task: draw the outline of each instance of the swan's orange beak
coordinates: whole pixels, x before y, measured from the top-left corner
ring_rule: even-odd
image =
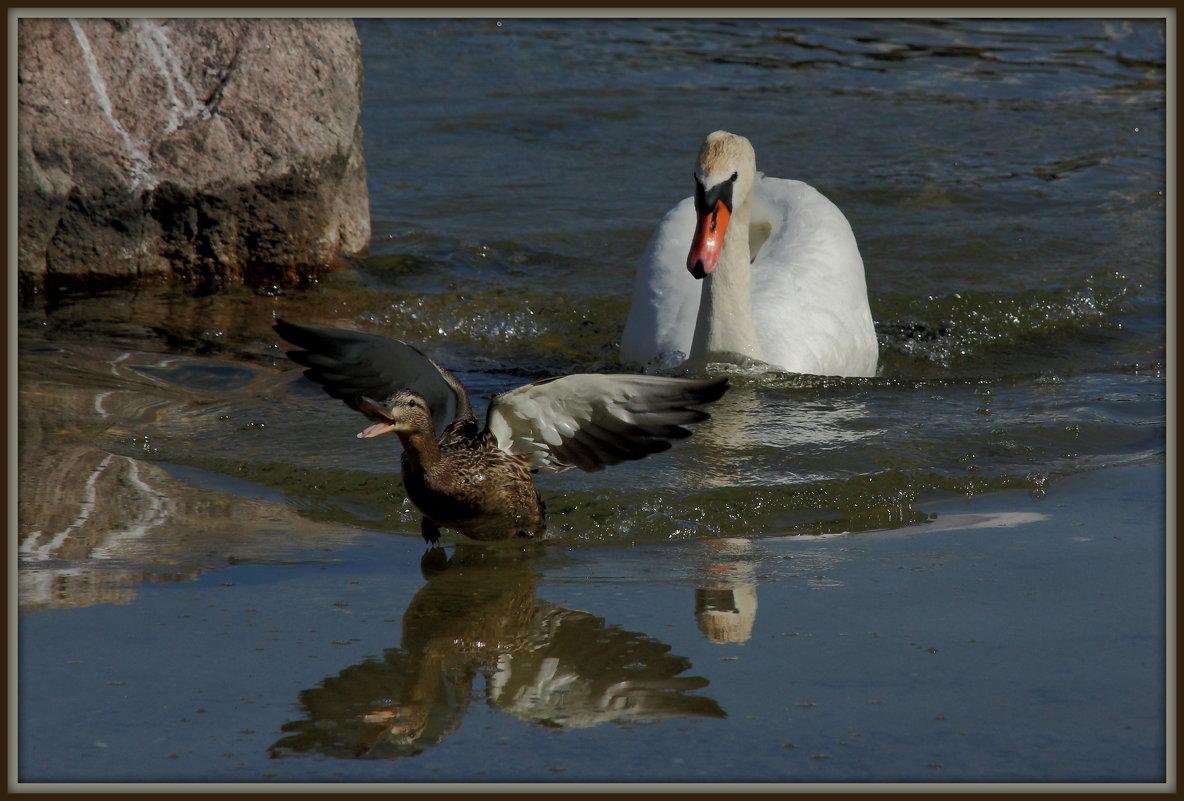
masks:
[[[730,210],[723,201],[719,199],[710,212],[699,216],[687,260],[687,268],[695,279],[702,279],[716,268],[721,252],[727,225],[730,218]]]

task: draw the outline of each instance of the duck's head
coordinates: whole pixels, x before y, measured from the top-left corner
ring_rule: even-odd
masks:
[[[720,130],[709,134],[701,147],[695,172],[695,195],[696,229],[687,260],[687,268],[695,278],[700,279],[716,269],[724,243],[726,231],[736,203],[741,203],[751,194],[756,175],[755,153],[748,138]]]
[[[357,405],[360,410],[375,422],[357,435],[360,438],[369,438],[392,432],[403,434],[422,433],[434,433],[434,428],[431,413],[426,400],[418,394],[409,390],[399,390],[380,403],[364,396],[358,398]]]

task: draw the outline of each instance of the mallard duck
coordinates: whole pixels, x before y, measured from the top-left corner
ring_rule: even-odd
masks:
[[[850,225],[838,207],[814,188],[800,181],[767,177],[757,172],[754,149],[747,138],[718,130],[707,137],[700,150],[695,173],[695,193],[669,211],[654,234],[636,275],[633,299],[621,343],[622,359],[632,362],[708,356],[757,360],[789,372],[841,376],[873,376],[877,369],[878,345],[867,296],[864,266]]]
[[[465,387],[449,372],[409,344],[377,335],[319,326],[297,324],[277,319],[273,329],[284,339],[304,350],[287,352],[288,357],[306,369],[303,374],[373,422],[356,436],[367,439],[394,431],[403,445],[402,476],[408,498],[422,514],[421,532],[426,542],[436,544],[444,527],[476,540],[501,540],[514,537],[539,538],[545,530],[545,507],[533,483],[532,473],[555,473],[575,467],[591,471],[669,449],[671,441],[691,435],[685,425],[708,419],[708,413],[694,408],[717,400],[727,388],[727,379],[693,379],[637,375],[578,374],[543,379],[495,396],[489,407],[484,430],[479,427]]]

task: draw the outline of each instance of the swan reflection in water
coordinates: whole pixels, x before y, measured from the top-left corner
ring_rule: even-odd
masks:
[[[721,644],[747,642],[751,637],[758,605],[756,573],[753,560],[754,550],[752,540],[741,537],[708,539],[702,543],[702,563],[698,571],[695,593],[695,616],[700,630],[710,641]]]
[[[607,723],[689,716],[722,718],[727,715],[713,698],[688,693],[708,685],[706,678],[680,675],[692,667],[689,659],[670,654],[670,646],[644,634],[626,631],[590,613],[563,608],[534,597],[538,575],[533,566],[545,545],[512,546],[459,543],[451,559],[441,547],[428,550],[420,564],[427,582],[412,599],[403,617],[401,646],[352,666],[299,694],[304,718],[284,724],[287,734],[272,746],[273,758],[311,752],[341,758],[378,758],[414,755],[441,742],[460,726],[473,696],[476,674],[485,674],[486,702],[528,722],[554,727],[579,728]]]

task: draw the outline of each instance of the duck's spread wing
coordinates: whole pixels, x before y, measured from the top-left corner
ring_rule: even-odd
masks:
[[[452,420],[473,416],[466,393],[457,379],[412,346],[397,340],[366,333],[320,326],[299,324],[277,319],[274,328],[281,337],[304,350],[287,352],[288,357],[305,368],[304,375],[322,386],[330,396],[340,399],[352,408],[366,414],[358,405],[358,398],[367,397],[380,402],[401,389],[409,389],[424,397],[431,411],[438,436]]]
[[[545,379],[496,396],[488,411],[488,428],[502,450],[525,457],[531,469],[550,474],[575,467],[590,471],[669,449],[672,440],[689,436],[691,432],[683,426],[707,419],[709,415],[696,407],[717,400],[727,388],[727,379],[687,379],[656,376],[587,374]]]

